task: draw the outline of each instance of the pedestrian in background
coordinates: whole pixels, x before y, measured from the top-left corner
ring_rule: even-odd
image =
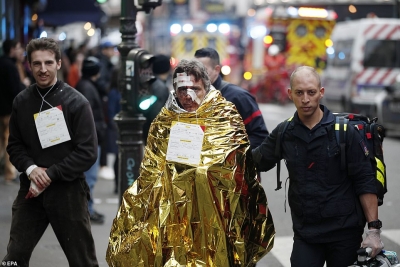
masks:
[[[201,48],[195,52],[195,58],[204,64],[210,77],[212,85],[221,92],[222,96],[235,105],[239,113],[242,117],[245,125],[247,134],[249,135],[250,143],[252,148],[259,146],[268,134],[268,131],[261,112],[255,98],[247,91],[236,85],[223,81],[220,75],[221,70],[220,59],[218,52],[215,49],[207,47],[208,48]]]
[[[107,123],[109,119],[107,115],[108,99],[108,93],[110,89],[112,74],[115,67],[111,59],[115,56],[115,45],[109,41],[105,41],[100,44],[100,50],[96,57],[98,57],[100,61],[100,76],[96,82],[97,86],[101,99],[103,103],[103,110]],[[108,167],[107,160],[107,149],[104,149],[100,155],[100,164],[99,177],[107,179],[113,179],[113,170]],[[102,147],[106,147],[107,143],[106,139],[104,139],[104,144],[103,142]]]
[[[81,71],[83,62],[84,58],[85,59],[87,52],[87,45],[86,43],[82,43],[76,50],[69,51],[69,53],[68,57],[70,61],[70,67],[68,73],[67,82],[70,86],[75,87],[80,79],[82,75]]]
[[[30,84],[34,82],[34,80],[30,70],[29,69],[29,65],[27,62],[25,54],[22,48],[21,49],[19,54],[16,58],[16,64],[19,74],[21,82],[24,86],[24,87],[28,87]]]
[[[347,127],[346,155],[348,170],[341,170],[341,161],[340,148],[335,137],[335,117],[327,107],[320,104],[325,88],[321,86],[320,77],[314,68],[306,66],[296,68],[290,78],[289,99],[293,101],[297,109],[282,137],[280,124],[276,127],[260,146],[252,150],[253,158],[257,165],[258,171],[267,171],[272,168],[283,158],[287,164],[290,181],[288,196],[294,231],[294,240],[291,261],[291,267],[323,267],[325,262],[327,266],[334,267],[351,266],[357,259],[357,250],[361,247],[372,247],[371,257],[375,257],[383,248],[383,244],[380,239],[380,222],[378,218],[378,205],[376,193],[376,179],[365,151],[361,142],[362,138],[353,127]],[[282,156],[276,156],[275,151],[278,137],[281,141]],[[369,226],[365,238],[361,245],[362,235],[367,220]]]
[[[97,180],[100,164],[100,155],[103,148],[101,145],[105,143],[106,133],[106,124],[103,111],[103,104],[96,86],[96,81],[99,77],[100,73],[100,65],[99,60],[95,57],[89,57],[83,60],[81,72],[82,76],[76,86],[77,90],[84,95],[89,102],[91,107],[95,124],[98,143],[98,157],[95,163],[91,167],[90,169],[85,172],[86,183],[89,185],[91,198],[88,203],[88,207],[90,215],[90,222],[100,224],[104,223],[104,215],[97,212],[94,208],[93,197],[94,199],[94,188]]]
[[[7,254],[2,261],[17,261],[19,267],[28,267],[33,250],[50,224],[69,262],[69,266],[80,267],[91,267],[98,266],[92,234],[87,203],[90,193],[84,174],[94,163],[97,157],[97,137],[90,104],[86,98],[76,90],[65,83],[57,79],[57,73],[61,67],[61,53],[57,42],[50,38],[32,39],[27,46],[27,55],[29,64],[36,82],[20,93],[14,100],[10,122],[10,135],[7,150],[10,156],[10,160],[20,172],[20,188],[17,196],[13,204],[13,208],[10,238],[7,248]]]
[[[150,126],[152,122],[161,110],[165,104],[169,96],[170,88],[169,82],[171,66],[170,61],[170,57],[160,54],[155,56],[152,68],[153,73],[156,77],[156,80],[152,83],[150,88],[152,95],[158,97],[156,101],[147,111],[143,112],[145,117],[146,117],[146,121],[143,126],[143,134],[144,142],[147,142],[147,138]]]
[[[267,200],[264,190],[256,179],[255,167],[247,156],[250,146],[242,118],[232,103],[223,98],[220,92],[211,86],[207,71],[202,63],[196,60],[182,60],[173,72],[174,89],[165,106],[153,121],[150,131],[143,159],[140,166],[140,175],[123,195],[123,200],[112,226],[106,258],[110,267],[123,266],[131,266],[138,262],[142,267],[159,266],[216,266],[221,267],[244,266],[252,266],[272,248],[275,233],[272,218],[267,205]]]
[[[5,184],[10,184],[16,177],[15,167],[11,163],[9,159],[9,155],[7,154],[6,149],[8,143],[9,131],[9,122],[12,109],[12,103],[17,94],[21,92],[26,86],[22,83],[17,66],[17,59],[23,54],[23,50],[19,41],[17,40],[7,39],[2,43],[3,54],[0,58],[0,91],[1,95],[0,100],[0,159],[3,159],[4,165],[4,172]]]
[[[110,41],[106,41],[100,44],[100,50],[97,56],[95,57],[98,57],[100,61],[100,76],[96,82],[98,84],[98,88],[100,95],[102,98],[107,96],[108,92],[110,89],[110,85],[111,81],[112,71],[115,67],[111,60],[115,54],[115,45],[113,45]]]
[[[118,185],[119,179],[118,166],[119,162],[118,155],[118,147],[117,143],[118,137],[118,128],[116,123],[113,118],[120,112],[121,108],[121,93],[119,92],[118,83],[119,71],[117,67],[113,71],[111,80],[110,89],[108,96],[108,106],[107,111],[108,115],[107,128],[107,155],[111,154],[114,160],[111,165],[113,166],[114,174],[114,179],[115,183],[114,192],[116,195],[118,192]]]

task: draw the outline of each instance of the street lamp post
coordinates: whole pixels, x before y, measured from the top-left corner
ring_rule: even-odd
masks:
[[[138,11],[145,11],[147,13],[158,5],[161,5],[161,0],[156,2],[149,0],[138,0],[142,5],[138,7],[134,4],[134,0],[121,0],[121,14],[120,21],[121,43],[117,46],[120,53],[120,67],[118,81],[118,88],[121,93],[121,111],[115,116],[114,120],[117,125],[119,133],[117,143],[119,148],[118,159],[118,189],[119,201],[121,202],[123,193],[134,181],[139,175],[139,169],[141,161],[143,157],[144,150],[143,133],[143,125],[146,119],[138,110],[132,100],[135,99],[139,89],[138,84],[134,84],[128,72],[133,72],[130,68],[132,64],[127,64],[129,52],[136,49],[141,49],[136,42],[137,29],[135,24]]]
[[[129,90],[133,90],[125,78],[127,56],[130,50],[139,47],[135,40],[137,32],[136,25],[136,21],[137,9],[132,0],[121,0],[121,6],[120,29],[122,42],[117,46],[120,53],[120,66],[118,82],[118,88],[121,93],[121,110],[114,119],[117,125],[119,133],[117,143],[119,148],[118,159],[118,192],[120,203],[124,192],[139,174],[138,168],[143,155],[143,149],[142,130],[145,119],[142,114],[135,114],[131,108],[128,100]]]

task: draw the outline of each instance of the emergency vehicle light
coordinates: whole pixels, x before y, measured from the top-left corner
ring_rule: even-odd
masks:
[[[254,39],[261,38],[259,37],[263,37],[267,34],[267,30],[265,26],[263,25],[258,25],[256,26],[251,28],[250,31],[250,37]]]
[[[218,28],[216,24],[212,23],[208,24],[206,27],[207,31],[211,33],[216,32]]]
[[[229,75],[231,73],[231,69],[228,65],[224,65],[221,69],[222,74],[225,75]]]
[[[252,73],[247,71],[247,73],[246,71],[243,75],[243,78],[246,80],[251,80],[252,78]]]
[[[265,45],[266,43],[267,45],[272,44],[274,40],[272,36],[270,35],[266,35],[268,36],[265,36],[263,40]]]
[[[325,42],[325,46],[328,47],[332,47],[333,45],[333,41],[331,39],[327,39]]]
[[[170,31],[172,35],[176,35],[176,34],[180,33],[180,32],[182,29],[181,25],[176,23],[174,24],[172,24],[170,28]]]
[[[184,32],[189,33],[193,31],[193,25],[188,23],[186,24],[184,24],[182,28]]]
[[[299,16],[298,15],[298,9],[294,7],[288,7],[287,12],[290,16],[295,17]]]
[[[335,54],[335,51],[333,47],[331,46],[330,48],[329,46],[326,50],[327,55],[328,53],[329,58],[334,58]]]
[[[219,32],[223,34],[228,34],[230,31],[230,25],[226,23],[223,23],[219,25],[218,28]]]
[[[300,7],[298,10],[298,14],[300,17],[319,18],[327,18],[328,16],[328,11],[325,9],[320,8],[316,8]]]

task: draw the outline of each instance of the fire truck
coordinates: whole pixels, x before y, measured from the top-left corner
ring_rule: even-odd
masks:
[[[269,102],[273,100],[277,100],[282,103],[287,100],[286,92],[289,84],[289,75],[296,66],[305,65],[314,67],[319,71],[324,70],[326,59],[326,50],[330,43],[330,37],[337,15],[334,11],[321,8],[270,6],[257,10],[254,16],[247,21],[248,40],[244,63],[244,79],[248,80],[250,85],[249,90],[256,96],[258,101],[263,102]]]

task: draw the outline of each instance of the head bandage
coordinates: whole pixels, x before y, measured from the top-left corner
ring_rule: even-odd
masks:
[[[177,77],[174,79],[174,83],[176,83],[176,89],[183,87],[193,86],[193,82],[190,80],[190,76],[188,76],[185,72],[183,73],[177,73]],[[193,101],[194,101],[198,104],[202,103],[201,102],[201,101],[196,94],[194,90],[188,88],[187,90],[186,88],[186,94],[190,96],[192,100]]]
[[[176,83],[176,88],[182,87],[185,86],[193,86],[193,82],[190,80],[190,76],[189,76],[185,73],[177,73],[177,77],[175,78],[173,82]]]
[[[201,101],[196,94],[195,91],[191,89],[187,89],[187,95],[189,95],[192,99],[194,101],[198,104],[200,105]]]

